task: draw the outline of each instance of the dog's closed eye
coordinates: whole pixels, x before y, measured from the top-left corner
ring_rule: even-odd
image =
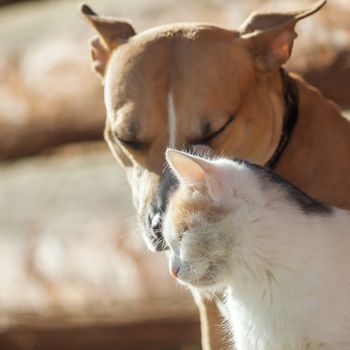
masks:
[[[145,148],[146,148],[146,143],[137,139],[136,136],[136,132],[133,128],[129,127],[125,133],[121,134],[120,133],[116,131],[113,133],[113,137],[123,145],[134,150],[141,150]]]
[[[203,128],[203,132],[202,132],[205,136],[200,139],[192,143],[197,144],[206,144],[223,132],[229,124],[234,121],[235,117],[236,116],[232,115],[228,118],[228,120],[224,123],[225,124],[215,131],[211,131],[211,126],[209,123],[205,124]]]
[[[116,134],[116,139],[121,143],[127,147],[131,148],[135,150],[139,150],[143,149],[145,145],[141,142],[139,142],[135,140],[124,140],[119,137]]]
[[[112,134],[114,139],[119,142],[124,146],[131,149],[136,150],[141,150],[146,148],[147,144],[144,140],[140,140],[141,135],[140,134],[140,129],[139,125],[135,122],[128,122],[127,124],[122,122],[114,125],[112,129],[113,130]]]

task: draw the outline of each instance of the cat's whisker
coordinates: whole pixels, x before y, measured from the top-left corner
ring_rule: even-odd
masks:
[[[195,268],[191,265],[190,264],[191,271],[191,275],[192,273],[194,274],[196,278],[196,282],[199,283],[199,279],[200,281],[198,273]]]
[[[163,239],[162,240],[162,250],[165,250],[167,247],[166,241]]]
[[[157,251],[159,247],[163,248],[164,247],[164,243],[163,239],[159,239],[156,241],[155,248]]]

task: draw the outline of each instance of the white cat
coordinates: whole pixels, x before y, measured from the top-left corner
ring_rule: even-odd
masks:
[[[283,179],[262,167],[241,161],[233,161],[221,158],[210,160],[173,150],[168,150],[166,156],[169,164],[181,184],[170,200],[164,223],[164,237],[170,249],[169,259],[170,271],[182,283],[198,290],[215,292],[224,291],[226,298],[225,305],[233,337],[233,348],[240,350],[311,350],[320,349],[335,350],[350,349],[350,212],[325,205],[313,199]]]

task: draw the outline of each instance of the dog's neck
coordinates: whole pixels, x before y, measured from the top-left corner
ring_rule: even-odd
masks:
[[[299,99],[298,89],[295,82],[288,74],[283,68],[280,68],[280,73],[282,81],[285,106],[285,110],[283,118],[283,124],[279,143],[273,155],[265,165],[269,167],[274,168],[284,151],[292,134],[294,128],[297,122],[299,111],[299,105],[298,107]]]
[[[283,154],[274,166],[276,172],[314,197],[340,207],[349,208],[350,202],[349,196],[344,196],[344,193],[349,193],[350,187],[350,179],[348,172],[350,145],[349,141],[350,123],[343,117],[335,104],[329,101],[326,103],[323,95],[297,75],[290,74],[297,87],[299,94],[299,114],[298,121],[294,127],[293,134],[284,150]]]

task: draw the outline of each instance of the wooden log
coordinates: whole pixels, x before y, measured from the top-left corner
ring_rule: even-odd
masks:
[[[98,349],[109,350],[143,350],[147,349],[158,350],[200,350],[200,337],[199,324],[198,320],[184,319],[179,318],[175,320],[167,319],[155,321],[133,323],[124,325],[100,324],[70,326],[40,327],[34,325],[19,326],[8,329],[0,334],[0,348],[8,350],[37,350],[41,349],[50,350],[74,349],[75,350],[94,350]]]

